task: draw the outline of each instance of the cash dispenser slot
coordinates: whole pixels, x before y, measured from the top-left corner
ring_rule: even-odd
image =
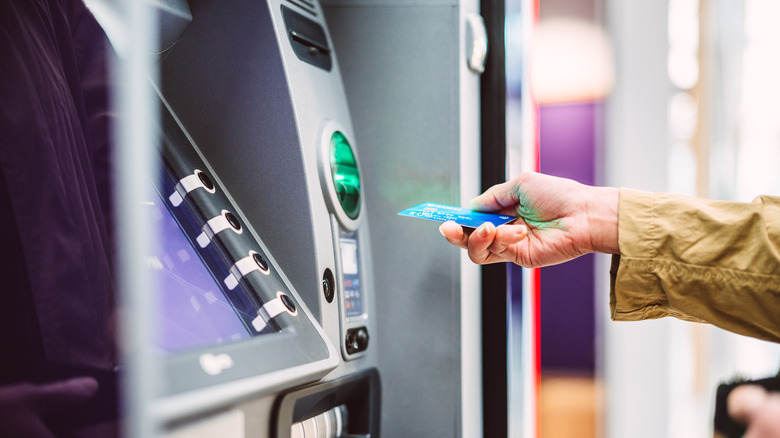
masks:
[[[366,371],[319,385],[308,387],[282,396],[277,403],[276,428],[274,436],[278,438],[367,438],[379,436],[381,404],[381,385],[378,371],[374,367]]]
[[[330,72],[332,66],[331,52],[324,29],[321,25],[286,6],[282,5],[281,8],[290,43],[296,55],[300,60]]]

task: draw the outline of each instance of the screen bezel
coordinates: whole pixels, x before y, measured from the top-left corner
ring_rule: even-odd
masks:
[[[160,165],[169,176],[169,182],[157,181],[155,185],[164,198],[176,180],[182,178],[197,169],[207,172],[217,189],[214,194],[196,189],[185,196],[182,213],[192,215],[195,223],[202,223],[226,209],[238,217],[246,231],[240,234],[229,233],[212,240],[211,244],[220,254],[223,266],[218,275],[229,270],[230,264],[252,250],[262,254],[271,268],[272,275],[250,274],[240,280],[241,286],[250,289],[264,302],[274,299],[279,290],[292,298],[299,310],[296,316],[283,314],[273,320],[279,332],[259,335],[244,341],[238,341],[159,356],[165,382],[159,393],[161,403],[169,407],[159,410],[175,417],[177,412],[197,402],[193,401],[183,404],[165,403],[165,399],[174,399],[185,394],[192,400],[199,400],[191,396],[193,391],[201,391],[239,381],[252,381],[251,385],[242,384],[240,389],[236,387],[235,393],[267,391],[316,380],[337,366],[339,362],[338,353],[310,312],[255,230],[234,203],[217,176],[164,105],[161,112],[162,128],[160,139]],[[209,375],[201,364],[204,357],[222,357],[227,354],[232,364],[217,374]]]

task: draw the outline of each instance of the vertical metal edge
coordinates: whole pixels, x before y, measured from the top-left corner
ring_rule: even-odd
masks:
[[[115,207],[117,211],[118,284],[121,322],[120,342],[124,371],[122,380],[123,430],[125,436],[132,438],[153,437],[158,431],[148,409],[154,396],[157,383],[157,364],[154,360],[150,346],[152,327],[151,308],[154,284],[144,264],[144,258],[152,244],[152,230],[151,219],[146,217],[140,205],[152,198],[146,182],[152,168],[158,106],[154,104],[150,79],[156,78],[157,70],[153,59],[158,30],[156,16],[147,1],[125,0],[116,4],[120,17],[124,17],[125,41],[133,41],[120,49],[118,60],[112,67],[117,112],[124,116],[118,119],[115,133],[116,149],[113,166],[116,172]]]
[[[480,402],[484,399],[482,352],[483,341],[480,328],[482,323],[482,304],[480,296],[481,268],[470,261],[466,251],[459,251],[460,293],[460,359],[461,363],[460,426],[460,436],[467,437],[482,436],[484,425],[484,413]],[[479,12],[479,2],[475,0],[461,0],[456,15],[459,33],[458,57],[459,111],[459,205],[468,205],[469,200],[478,195],[481,186],[479,165],[480,161],[481,120],[480,107],[480,75],[470,68],[467,57],[467,18]]]

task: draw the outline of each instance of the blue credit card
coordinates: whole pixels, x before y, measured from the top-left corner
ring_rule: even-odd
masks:
[[[424,203],[417,206],[399,212],[398,215],[420,218],[442,222],[449,221],[453,221],[465,227],[473,228],[477,228],[486,222],[490,222],[497,226],[508,223],[516,219],[516,217],[491,213],[479,212],[459,207],[433,203]]]

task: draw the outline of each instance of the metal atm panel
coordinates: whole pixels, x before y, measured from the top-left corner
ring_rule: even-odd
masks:
[[[376,320],[381,348],[378,353],[378,367],[382,371],[383,393],[382,432],[389,437],[432,436],[482,436],[481,338],[479,269],[443,239],[432,223],[396,217],[398,211],[428,201],[464,206],[479,191],[479,75],[469,69],[466,18],[478,12],[477,1],[445,0],[324,0],[325,10],[339,59],[358,141],[372,147],[362,150],[366,173],[375,266],[375,305],[382,310]]]
[[[159,90],[166,108],[224,188],[228,201],[240,207],[241,219],[254,230],[330,341],[339,351],[339,365],[317,384],[292,392],[280,386],[275,394],[263,393],[256,400],[236,401],[227,404],[246,413],[248,430],[263,431],[260,436],[281,436],[317,421],[339,417],[342,411],[352,413],[347,431],[355,436],[378,435],[380,395],[379,374],[376,370],[376,336],[371,257],[363,187],[360,183],[360,161],[337,61],[321,9],[315,1],[269,1],[239,0],[227,4],[212,1],[194,0],[189,3],[192,21],[174,45],[161,55]],[[275,433],[268,430],[274,423],[279,429]]]
[[[173,111],[222,179],[286,271],[297,289],[335,344],[341,345],[346,360],[362,355],[347,352],[345,345],[348,330],[364,326],[371,336],[370,255],[367,249],[367,224],[363,213],[350,218],[338,204],[329,181],[327,148],[333,135],[338,131],[354,146],[354,137],[336,59],[326,33],[312,39],[310,30],[289,30],[290,15],[326,30],[321,13],[314,2],[313,12],[289,2],[273,1],[267,3],[243,0],[226,5],[205,1],[191,1],[193,23],[162,61],[162,92]],[[358,241],[364,313],[356,317],[347,316],[343,298],[342,241]],[[331,63],[323,67],[301,59],[298,45],[306,45],[308,53],[329,52]],[[329,301],[323,285],[333,277],[337,300]]]

